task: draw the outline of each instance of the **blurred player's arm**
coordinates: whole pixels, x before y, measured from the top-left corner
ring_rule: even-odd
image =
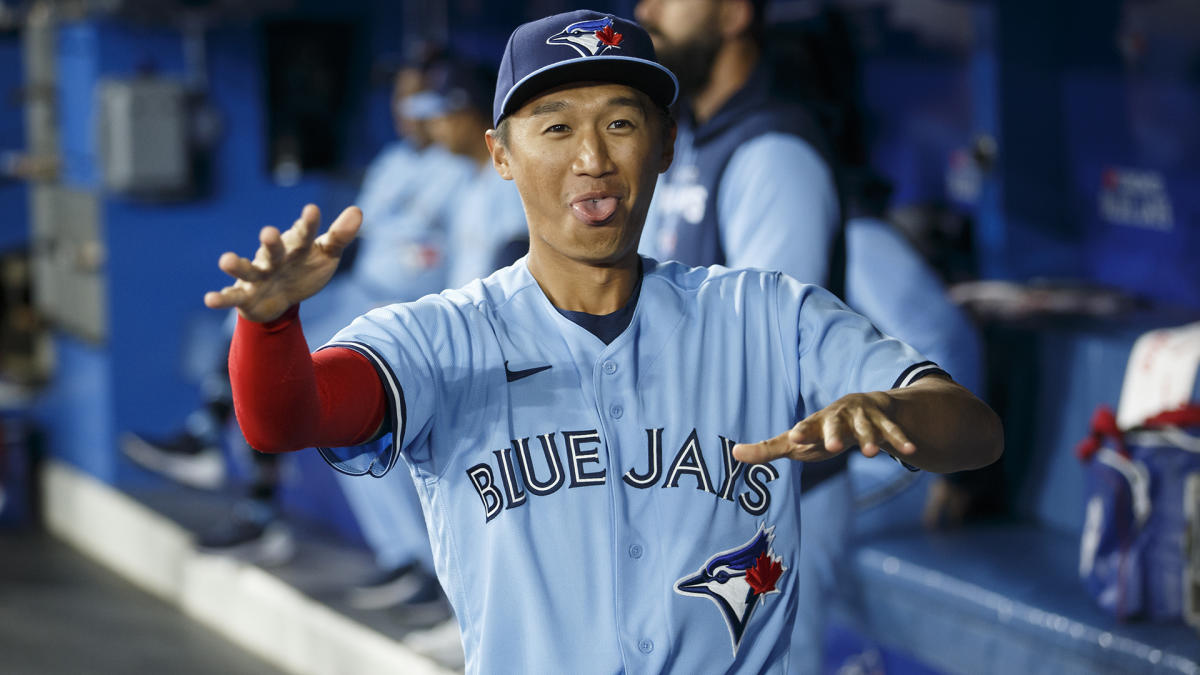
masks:
[[[784,457],[799,461],[822,461],[857,446],[868,458],[886,452],[912,466],[939,473],[945,473],[982,467],[995,462],[1003,451],[1002,427],[998,416],[985,404],[963,387],[940,375],[930,375],[906,387],[883,392],[857,393],[844,396],[825,408],[811,415],[777,437],[762,442],[735,446],[733,455],[741,462],[760,463]]]
[[[824,159],[809,143],[796,136],[780,133],[768,133],[751,140],[738,149],[731,158],[720,183],[717,203],[721,237],[727,266],[758,268],[780,271],[803,282],[827,286],[832,246],[839,226],[840,210],[833,175]]]
[[[357,207],[346,208],[325,234],[317,237],[320,213],[316,207],[308,204],[294,225],[282,234],[270,226],[260,232],[260,246],[253,261],[228,253],[222,255],[218,266],[237,280],[232,286],[205,295],[205,303],[214,309],[237,307],[239,317],[230,352],[230,372],[236,414],[248,443],[263,452],[282,452],[317,446],[352,446],[372,438],[384,421],[385,398],[381,382],[366,358],[350,350],[333,348],[310,356],[298,317],[298,303],[317,293],[329,281],[337,267],[341,253],[356,235],[362,219]]]

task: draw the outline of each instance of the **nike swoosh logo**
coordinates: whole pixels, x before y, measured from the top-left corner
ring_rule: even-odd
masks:
[[[551,365],[547,365],[521,370],[513,371],[508,368],[508,363],[506,360],[504,364],[505,367],[507,382],[513,382],[543,371],[551,368]]]

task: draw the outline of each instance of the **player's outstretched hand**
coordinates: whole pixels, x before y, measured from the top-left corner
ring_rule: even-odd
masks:
[[[275,227],[265,226],[259,234],[260,245],[252,261],[231,252],[224,253],[217,262],[220,269],[237,280],[230,286],[204,294],[204,303],[215,310],[235,307],[244,318],[258,322],[270,321],[280,316],[291,306],[314,295],[326,285],[335,272],[343,250],[353,241],[362,223],[362,212],[355,206],[345,208],[324,234],[317,236],[320,224],[320,211],[315,205],[309,204],[304,207],[300,216],[287,231],[281,233]]]
[[[734,445],[733,454],[737,460],[749,463],[764,463],[780,458],[811,462],[826,460],[850,448],[859,447],[864,455],[873,457],[885,451],[901,459],[915,454],[916,447],[889,414],[891,400],[888,394],[881,392],[849,394],[801,421],[789,430],[774,438],[756,443]]]

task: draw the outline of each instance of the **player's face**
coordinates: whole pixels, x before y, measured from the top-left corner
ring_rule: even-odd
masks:
[[[687,43],[706,33],[712,33],[718,17],[719,0],[640,0],[635,7],[634,14],[636,19],[650,34],[654,44],[656,53],[660,56],[664,48]]]
[[[550,258],[592,265],[613,265],[634,256],[658,174],[668,168],[673,153],[674,129],[664,132],[661,118],[646,95],[625,85],[599,83],[575,85],[550,91],[530,101],[509,117],[509,142],[501,147],[490,133],[488,140],[497,170],[504,177],[515,181],[524,205],[530,232],[530,254],[548,262]]]
[[[635,16],[651,36],[659,62],[676,74],[685,95],[692,95],[707,86],[714,60],[723,38],[721,13],[722,3],[717,0],[641,0],[635,8]]]
[[[430,119],[428,123],[428,130],[431,140],[452,152],[465,157],[476,157],[480,148],[482,148],[481,137],[488,126],[477,113],[470,110],[462,110]]]
[[[391,100],[391,110],[395,129],[398,135],[418,147],[423,147],[430,142],[423,123],[411,119],[403,115],[403,103],[405,99],[421,91],[425,87],[421,71],[415,68],[407,67],[401,69],[397,74],[393,82],[393,88]]]

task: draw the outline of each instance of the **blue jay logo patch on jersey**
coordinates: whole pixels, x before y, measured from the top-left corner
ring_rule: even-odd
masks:
[[[560,32],[548,38],[546,42],[552,45],[565,45],[574,48],[580,55],[584,57],[601,55],[610,49],[619,49],[619,45],[623,40],[623,35],[614,31],[612,18],[607,17],[598,19],[576,22],[569,25]]]
[[[708,598],[718,607],[729,629],[735,657],[750,619],[756,607],[764,602],[767,595],[779,593],[778,580],[788,568],[782,565],[782,558],[774,555],[772,548],[774,526],[760,525],[758,532],[750,541],[736,548],[718,553],[709,558],[696,573],[681,578],[675,585],[676,592],[682,595]]]

